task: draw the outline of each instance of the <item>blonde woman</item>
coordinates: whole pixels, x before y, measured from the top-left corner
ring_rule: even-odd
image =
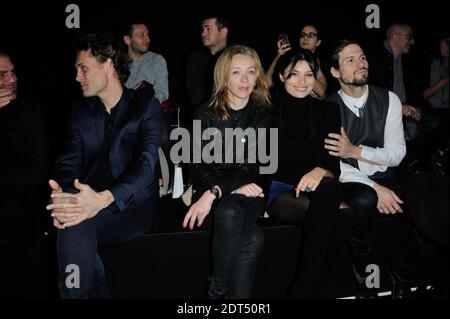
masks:
[[[263,233],[256,222],[263,213],[265,204],[263,186],[258,180],[259,174],[258,160],[254,165],[249,160],[248,152],[233,154],[233,162],[225,161],[226,153],[218,154],[215,148],[212,164],[203,158],[201,163],[191,165],[191,177],[194,188],[193,203],[185,217],[183,227],[191,229],[207,224],[207,227],[214,225],[212,249],[213,261],[212,277],[208,296],[213,299],[228,298],[251,298],[257,262],[263,243]],[[211,139],[223,150],[226,145],[226,129],[251,129],[266,128],[270,125],[269,100],[267,88],[264,79],[264,74],[259,57],[253,49],[242,45],[236,45],[227,48],[219,58],[214,71],[214,89],[210,103],[199,110],[193,119],[201,122],[201,129],[218,129]],[[237,150],[236,143],[244,143],[244,150],[255,149],[255,141],[247,136],[233,140],[233,150]],[[202,141],[201,146],[210,145],[212,141]],[[241,155],[244,161],[236,161]]]

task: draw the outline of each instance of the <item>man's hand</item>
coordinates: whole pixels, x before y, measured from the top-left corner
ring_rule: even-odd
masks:
[[[50,204],[71,204],[72,207],[64,209],[60,208],[52,210],[51,215],[53,218],[53,223],[56,228],[61,229],[65,229],[65,224],[71,222],[75,221],[78,214],[76,213],[81,211],[77,204],[79,202],[74,198],[73,198],[72,194],[64,193],[62,189],[57,182],[53,180],[49,180],[49,184],[52,190],[51,196],[50,201],[49,199]],[[52,195],[57,193],[62,195],[59,197],[53,197]]]
[[[13,100],[17,97],[16,96],[13,90],[9,89],[0,89],[0,108],[7,105]]]
[[[59,222],[63,218],[70,218],[71,220],[63,223],[65,227],[69,227],[77,225],[87,219],[94,217],[98,212],[111,204],[114,200],[112,194],[108,191],[96,193],[89,185],[80,183],[78,179],[75,179],[74,185],[80,192],[77,194],[71,194],[59,192],[53,192],[51,196],[53,200],[59,201],[47,206],[47,210],[53,210],[52,217],[56,218]],[[61,203],[61,198],[65,198],[65,201]]]
[[[209,213],[213,202],[216,197],[208,190],[203,193],[203,194],[198,201],[193,204],[190,208],[184,219],[183,224],[183,228],[186,228],[189,222],[189,230],[193,230],[196,220],[197,222],[197,227],[201,226],[204,220]]]
[[[402,114],[406,116],[407,117],[412,117],[414,120],[419,121],[421,120],[422,113],[420,109],[407,104],[403,104],[402,107]]]
[[[323,168],[317,167],[311,171],[303,176],[295,189],[296,196],[298,199],[300,191],[301,192],[303,192],[307,191],[307,187],[310,191],[315,191],[318,186],[323,178],[326,174],[326,172]]]
[[[341,134],[337,134],[333,133],[328,134],[329,139],[325,139],[325,149],[329,150],[330,155],[342,158],[353,158],[357,159],[359,156],[356,154],[360,153],[359,147],[354,146],[349,140],[349,139],[345,132],[343,127],[341,127]]]
[[[377,208],[380,213],[386,214],[390,214],[403,213],[403,211],[399,204],[403,204],[403,202],[393,191],[388,188],[375,183],[373,187],[377,194],[378,198]]]
[[[256,184],[254,183],[250,183],[252,184],[248,184],[244,185],[230,193],[233,194],[238,194],[243,195],[247,197],[264,197],[263,189]]]

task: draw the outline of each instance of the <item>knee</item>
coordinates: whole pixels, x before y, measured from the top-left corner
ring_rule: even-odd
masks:
[[[349,205],[353,208],[359,211],[365,212],[369,212],[373,209],[377,207],[378,197],[375,191],[372,187],[362,184],[359,190],[351,195],[348,199]]]
[[[76,239],[84,238],[90,233],[95,231],[95,226],[92,222],[91,220],[86,220],[80,223],[80,224],[69,227],[62,230],[58,230],[57,234],[59,239],[64,239],[68,240],[73,239],[78,240]]]
[[[228,224],[232,224],[238,222],[242,219],[242,208],[240,204],[235,200],[233,195],[223,198],[217,207],[214,212],[215,216],[215,223]]]
[[[318,187],[316,190],[316,192],[332,198],[339,198],[340,200],[341,194],[341,190],[340,183],[334,178],[327,177],[323,178]]]

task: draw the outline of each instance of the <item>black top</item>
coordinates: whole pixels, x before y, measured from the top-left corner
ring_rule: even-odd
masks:
[[[429,83],[426,83],[426,64],[421,61],[419,57],[411,53],[409,54],[403,54],[401,57],[404,84],[406,96],[406,103],[416,107],[423,107],[425,101],[423,98],[422,92],[428,87]],[[370,83],[388,90],[393,91],[394,81],[394,58],[393,54],[389,52],[383,44],[381,44],[374,50],[368,54],[368,60],[370,63]]]
[[[117,111],[120,106],[122,99],[111,109],[111,113],[108,113],[100,100],[98,100],[99,106],[102,110],[102,115],[104,119],[104,141],[101,152],[99,164],[95,174],[90,181],[90,185],[94,190],[98,192],[103,191],[109,187],[114,180],[114,177],[111,172],[109,164],[109,154],[111,139],[111,133],[114,122],[116,118]]]
[[[0,195],[6,190],[25,190],[34,189],[41,185],[46,185],[48,161],[46,128],[43,114],[40,107],[29,100],[20,97],[0,109],[0,148],[1,152],[0,161]]]
[[[339,159],[328,154],[328,151],[324,148],[325,140],[329,133],[340,133],[340,117],[339,106],[334,103],[314,99],[310,96],[302,99],[294,97],[286,93],[280,99],[278,110],[274,118],[274,126],[279,129],[278,135],[279,145],[279,166],[277,172],[272,179],[294,185],[297,185],[302,177],[316,167],[321,167],[331,171],[338,179],[339,173]]]
[[[186,77],[187,91],[191,107],[196,108],[208,102],[211,97],[213,88],[214,78],[213,79],[214,68],[217,61],[222,52],[221,50],[214,55],[212,55],[208,48],[204,48],[193,52],[188,57],[186,68]]]
[[[205,106],[198,110],[194,116],[194,120],[200,120],[202,133],[207,128],[215,128],[220,132],[222,147],[222,156],[220,163],[216,162],[208,164],[202,158],[201,163],[191,163],[191,176],[194,188],[201,193],[215,185],[220,187],[223,195],[227,195],[234,190],[244,185],[254,182],[265,188],[259,180],[259,170],[260,164],[258,160],[253,164],[249,159],[249,154],[248,150],[253,148],[248,138],[238,140],[234,137],[232,148],[234,154],[236,149],[236,143],[244,143],[243,147],[245,151],[242,163],[236,160],[236,154],[231,162],[226,162],[225,159],[226,154],[225,150],[226,144],[225,136],[226,129],[242,128],[244,130],[247,128],[269,128],[271,121],[270,113],[267,108],[257,106],[250,101],[245,108],[237,111],[229,110],[229,118],[226,120],[219,119],[212,108]],[[202,150],[211,144],[212,138],[208,140],[201,140],[201,146]],[[193,146],[193,153],[199,151]],[[195,134],[191,134],[193,138],[196,138]],[[254,154],[258,154],[256,149]]]
[[[36,212],[41,212],[45,207],[40,190],[47,190],[47,171],[48,165],[47,140],[44,116],[40,108],[34,103],[19,97],[6,106],[0,108],[0,213],[1,217],[0,228],[0,238],[8,238],[15,233],[20,234],[16,238],[25,238],[29,240],[35,221],[33,217]]]

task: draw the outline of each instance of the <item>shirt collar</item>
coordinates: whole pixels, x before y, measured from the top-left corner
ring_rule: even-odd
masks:
[[[344,93],[343,90],[339,90],[338,93],[342,99],[344,103],[353,113],[359,117],[360,113],[360,109],[362,109],[365,105],[367,101],[369,93],[369,90],[368,85],[365,85],[365,92],[361,97],[357,98],[352,97]]]

